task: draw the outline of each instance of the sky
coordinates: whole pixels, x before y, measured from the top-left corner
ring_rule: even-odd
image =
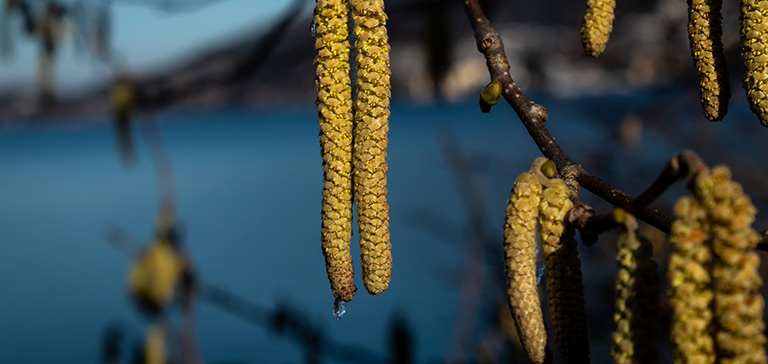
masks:
[[[220,42],[250,31],[259,31],[290,6],[291,0],[218,0],[197,9],[179,12],[168,12],[146,5],[146,1],[138,4],[129,0],[112,2],[112,48],[119,54],[118,58],[128,71],[139,73],[161,69],[184,59]],[[72,35],[75,30],[70,27],[60,48],[55,68],[57,93],[62,94],[81,92],[94,85],[109,79],[110,71],[105,65],[85,54],[76,54]],[[15,17],[12,22],[15,53],[13,58],[0,60],[0,92],[7,92],[9,88],[30,92],[34,92],[38,63],[39,43],[21,33],[20,17]],[[305,12],[311,12],[310,1],[306,1]],[[73,1],[62,1],[69,4]],[[0,9],[1,16],[4,9]]]

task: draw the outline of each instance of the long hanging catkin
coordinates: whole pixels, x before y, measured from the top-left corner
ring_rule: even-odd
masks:
[[[584,292],[581,270],[581,263],[578,256],[577,243],[573,238],[573,229],[566,226],[566,218],[573,205],[568,196],[568,188],[562,179],[556,178],[550,180],[551,184],[543,190],[539,210],[540,232],[544,251],[546,271],[546,284],[555,343],[561,356],[566,363],[589,363],[589,355],[590,351],[586,323]]]
[[[542,191],[542,187],[538,179],[530,171],[520,175],[515,181],[515,185],[509,198],[504,227],[504,248],[505,270],[507,281],[507,290],[510,308],[521,340],[524,348],[530,361],[535,364],[544,363],[547,353],[547,336],[538,294],[535,249],[536,229],[539,205]]]
[[[657,307],[659,284],[658,264],[653,260],[653,247],[651,243],[638,233],[638,225],[636,219],[621,209],[615,209],[612,214],[616,222],[620,224],[620,236],[617,242],[619,269],[616,278],[616,301],[614,317],[614,331],[612,336],[613,342],[611,353],[616,364],[653,364],[659,361],[655,347]]]
[[[688,0],[689,11],[688,32],[691,51],[698,74],[701,94],[701,102],[705,117],[711,121],[721,120],[727,114],[728,101],[730,97],[730,87],[721,36],[722,36],[721,16],[722,0]]]
[[[751,110],[757,115],[763,126],[768,126],[768,53],[768,21],[768,2],[761,0],[742,0],[740,16],[741,30],[741,51],[744,64],[744,73],[743,84],[746,91]]]
[[[757,232],[752,229],[751,225],[755,218],[756,210],[738,183],[730,181],[730,172],[725,166],[719,166],[712,169],[711,173],[704,171],[698,174],[695,182],[697,198],[707,211],[707,218],[711,231],[713,252],[718,259],[711,273],[715,281],[714,312],[718,330],[716,338],[719,359],[724,362],[743,363],[766,363],[763,311],[764,301],[759,289],[762,284],[758,271],[760,260],[758,255],[753,251],[759,240]]]
[[[708,226],[706,220],[706,210],[695,200],[687,196],[680,198],[674,208],[675,220],[671,228],[670,239],[673,248],[669,258],[668,276],[670,303],[672,310],[672,321],[671,334],[674,364],[699,363],[705,364],[714,363],[714,341],[711,335],[712,313],[709,308],[713,298],[713,293],[710,287],[711,277],[708,268],[711,261],[711,253],[707,239]]]
[[[338,300],[351,301],[356,292],[350,248],[352,228],[352,146],[353,121],[352,100],[349,59],[350,50],[347,27],[349,7],[346,0],[318,0],[314,14],[317,56],[315,60],[317,101],[320,130],[320,143],[323,162],[324,180],[322,203],[322,216],[321,237],[327,272],[333,295]]]
[[[357,37],[356,43],[357,97],[355,105],[354,168],[354,187],[358,218],[358,229],[360,236],[361,261],[364,285],[370,294],[381,294],[387,289],[391,278],[392,259],[389,226],[389,206],[387,200],[387,173],[388,167],[386,162],[390,112],[389,108],[390,92],[389,48],[383,0],[351,0],[353,21],[355,25],[354,32]]]
[[[603,53],[610,36],[613,26],[614,17],[614,12],[616,5],[616,0],[587,0],[586,12],[581,30],[581,40],[586,53],[590,56],[596,57]]]

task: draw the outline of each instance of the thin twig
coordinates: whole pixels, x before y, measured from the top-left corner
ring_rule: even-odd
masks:
[[[690,151],[686,151],[678,155],[672,157],[659,177],[635,200],[635,204],[627,210],[633,214],[637,208],[649,205],[673,184],[678,181],[685,178],[690,178],[701,170],[706,167],[703,161],[694,153]]]
[[[155,170],[162,200],[176,207],[177,196],[176,189],[175,177],[171,160],[160,131],[157,120],[155,118],[153,112],[148,115],[148,121],[142,129],[144,138],[145,138],[150,157]]]

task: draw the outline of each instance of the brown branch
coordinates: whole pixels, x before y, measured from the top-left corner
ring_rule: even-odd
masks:
[[[580,185],[602,199],[617,207],[628,208],[636,205],[635,200],[624,192],[614,187],[587,171],[580,165],[574,162],[561,148],[543,124],[549,118],[546,109],[542,106],[530,100],[515,83],[509,73],[509,65],[504,49],[501,37],[491,25],[480,6],[477,0],[463,0],[464,7],[474,31],[478,49],[485,57],[492,80],[499,80],[502,84],[502,95],[517,114],[530,135],[544,156],[554,161],[571,188],[576,193]],[[635,210],[636,217],[661,230],[668,233],[672,223],[673,217],[653,207],[646,206]]]
[[[703,161],[694,152],[686,151],[678,155],[672,157],[660,176],[635,200],[635,204],[627,210],[632,214],[638,207],[647,206],[655,200],[674,183],[685,178],[689,179],[701,170],[706,167]]]
[[[555,162],[562,176],[575,196],[582,186],[598,197],[617,207],[623,208],[633,213],[635,217],[669,234],[674,217],[648,205],[653,201],[674,182],[701,167],[698,157],[694,159],[686,152],[673,158],[662,174],[637,200],[592,174],[571,159],[561,148],[544,125],[549,115],[544,107],[530,100],[516,84],[509,74],[509,64],[505,53],[502,39],[498,32],[492,27],[477,0],[463,0],[465,10],[474,32],[478,49],[485,57],[492,80],[501,81],[503,97],[517,114],[524,126],[543,155]],[[571,221],[577,221],[583,229],[591,219],[597,219],[598,225],[603,225],[600,216],[571,216]],[[768,229],[756,249],[768,251]]]

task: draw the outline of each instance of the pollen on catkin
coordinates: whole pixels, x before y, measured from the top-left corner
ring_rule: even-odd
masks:
[[[616,277],[616,298],[614,320],[613,344],[611,353],[616,364],[647,364],[657,363],[659,359],[655,347],[655,324],[658,310],[657,306],[659,286],[658,264],[653,260],[653,248],[651,243],[638,233],[637,219],[620,209],[615,209],[613,213],[614,219],[619,225],[620,235],[617,242],[619,270]]]
[[[751,226],[757,211],[738,183],[731,181],[729,170],[723,166],[717,166],[710,171],[702,171],[696,178],[696,196],[707,209],[707,218],[710,228],[712,240],[712,249],[717,259],[711,274],[715,280],[714,312],[717,324],[716,343],[720,359],[725,362],[744,363],[766,363],[765,345],[766,339],[764,334],[765,326],[762,315],[764,302],[759,290],[762,280],[758,272],[760,261],[759,256],[753,251],[759,240],[758,234]]]
[[[573,227],[567,227],[566,218],[573,205],[568,196],[569,191],[563,179],[555,178],[550,180],[550,186],[543,189],[539,210],[540,233],[544,251],[546,270],[546,285],[549,302],[551,322],[554,334],[554,340],[560,354],[566,363],[588,363],[590,351],[587,330],[584,295],[580,261],[576,241],[573,237]]]
[[[741,52],[744,64],[744,72],[743,83],[751,109],[758,117],[763,126],[768,126],[768,53],[768,20],[768,2],[761,0],[742,0],[740,14]]]
[[[730,97],[730,85],[725,60],[722,39],[721,12],[722,0],[688,0],[689,11],[688,32],[691,51],[697,71],[700,85],[702,107],[706,118],[711,121],[721,120],[727,114],[728,101]]]
[[[390,88],[389,47],[386,26],[387,17],[384,13],[384,0],[351,0],[354,32],[357,37],[356,43],[357,97],[355,105],[354,166],[354,189],[358,218],[357,222],[360,239],[361,261],[364,285],[370,294],[381,294],[387,289],[391,278],[392,259],[389,226],[389,206],[387,200],[387,173],[388,167],[386,162],[390,111]]]
[[[537,219],[542,190],[539,180],[531,172],[525,172],[518,177],[509,198],[504,227],[504,247],[505,270],[507,281],[507,290],[510,308],[523,346],[530,361],[535,364],[544,363],[547,349],[547,335],[544,323],[537,286],[536,258],[535,253]]]
[[[673,362],[677,364],[698,363],[705,364],[714,363],[715,358],[713,338],[710,333],[712,328],[712,313],[709,308],[713,298],[713,293],[710,287],[711,277],[708,267],[711,261],[711,252],[707,237],[708,225],[706,221],[706,210],[698,201],[688,196],[684,196],[678,200],[674,208],[675,220],[671,228],[670,241],[672,248],[668,264],[668,273],[670,304],[672,312],[671,334],[673,354]]]
[[[616,0],[587,0],[586,12],[581,30],[581,38],[583,46],[587,55],[594,57],[599,56],[605,49],[613,27],[614,16],[614,12],[616,5]]]
[[[324,185],[322,194],[321,227],[322,248],[332,292],[335,298],[347,302],[352,300],[356,292],[350,248],[352,229],[352,150],[353,116],[349,58],[350,53],[348,23],[349,6],[346,0],[318,0],[314,13],[316,64],[316,85],[321,151],[323,162]]]

